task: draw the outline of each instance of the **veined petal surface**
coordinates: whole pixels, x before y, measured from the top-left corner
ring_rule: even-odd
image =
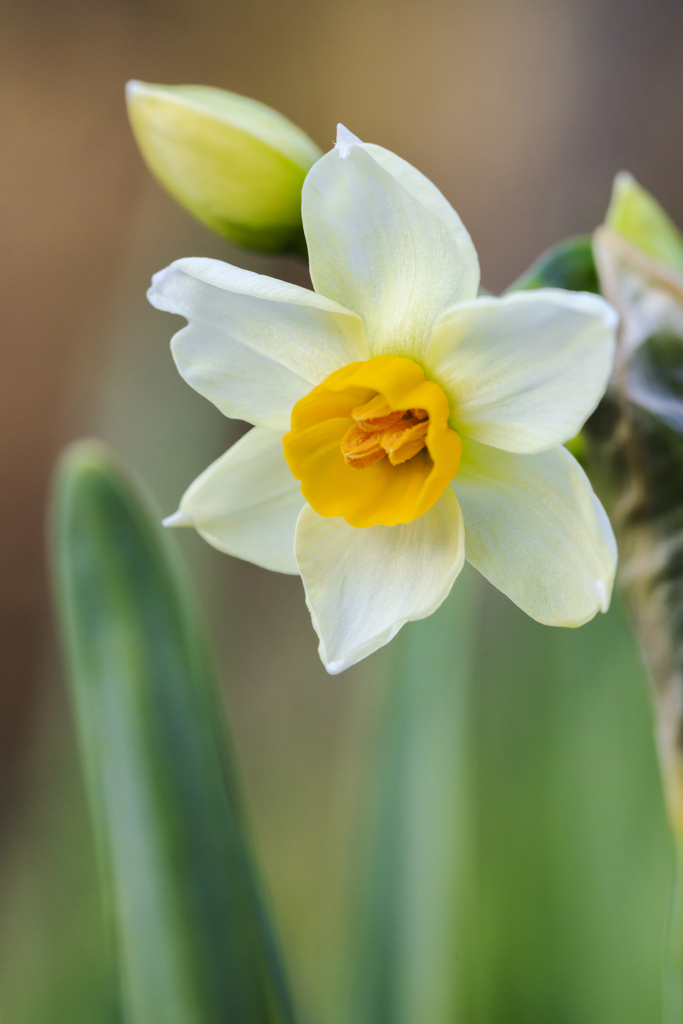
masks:
[[[320,639],[319,656],[330,674],[339,673],[388,643],[406,622],[426,617],[436,610],[448,594],[464,562],[463,518],[452,490],[448,487],[437,503],[421,517],[407,524],[390,527],[376,526],[360,529],[348,525],[342,518],[323,518],[306,505],[301,512],[296,530],[295,549],[314,626]]]
[[[500,298],[483,297],[445,311],[436,326],[423,362],[427,375],[443,388],[451,403],[451,425],[462,434],[510,452],[533,453],[555,447],[575,435],[596,406],[605,389],[613,364],[617,314],[603,298],[587,293],[572,293],[555,288],[515,293]]]
[[[354,360],[367,359],[369,354],[362,323],[358,317],[331,300],[309,290],[210,259],[194,258],[179,260],[155,275],[147,297],[156,308],[182,315],[190,322],[172,338],[172,350],[179,372],[193,388],[213,402],[226,415],[277,430],[287,430],[292,406],[330,373]]]
[[[610,523],[583,470],[564,447],[538,454],[521,456],[468,440],[464,442],[460,469],[452,484],[462,508],[466,534],[466,557],[479,571],[529,615],[547,625],[578,626],[608,608],[616,566],[616,545]]]
[[[402,158],[381,146],[369,143],[363,143],[363,148],[386,170],[417,200],[445,224],[465,258],[465,266],[466,278],[462,287],[462,300],[473,299],[477,295],[480,279],[480,271],[478,257],[470,235],[456,211],[436,186],[425,175]]]
[[[302,194],[302,215],[309,251],[311,277],[316,291],[337,301],[363,318],[372,355],[390,353],[420,360],[437,317],[447,306],[473,295],[473,283],[479,272],[473,265],[471,242],[463,248],[454,235],[454,222],[446,223],[443,208],[431,192],[431,209],[414,194],[418,189],[415,176],[404,170],[404,180],[410,179],[411,190],[357,141],[336,148],[319,160],[307,175]]]
[[[299,574],[294,552],[294,536],[297,519],[304,504],[298,481],[294,479],[284,459],[281,433],[256,426],[203,472],[190,486],[181,500],[178,512],[167,520],[168,525],[191,525],[215,548],[268,569],[285,573]]]

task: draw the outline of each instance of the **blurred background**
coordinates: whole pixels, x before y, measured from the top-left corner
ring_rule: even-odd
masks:
[[[95,435],[108,441],[143,475],[164,514],[172,512],[187,484],[241,432],[179,380],[167,348],[180,322],[147,306],[144,293],[152,273],[182,255],[213,256],[305,285],[302,265],[234,250],[194,222],[159,189],[143,166],[127,124],[123,95],[125,80],[216,85],[262,100],[301,125],[324,150],[333,144],[336,122],[401,154],[433,179],[460,213],[480,253],[484,286],[500,292],[553,241],[595,228],[605,213],[615,172],[628,168],[683,225],[683,8],[677,0],[514,0],[345,0],[335,3],[295,0],[1,0],[0,54],[2,161],[0,165],[2,368],[0,375],[0,647],[2,658],[0,701],[0,1020],[5,1024],[113,1024],[112,973],[103,932],[87,813],[50,617],[43,534],[48,480],[57,451],[73,436]],[[472,1024],[658,1022],[660,1014],[660,964],[672,855],[660,796],[645,678],[621,609],[575,632],[538,627],[471,573],[461,582],[473,615],[475,641],[466,673],[457,671],[469,856],[460,929],[467,938],[455,965],[464,1019]],[[231,560],[184,533],[180,539],[209,617],[246,782],[258,849],[305,1024],[341,1022],[343,933],[357,867],[364,796],[370,787],[392,651],[381,653],[340,677],[328,678],[321,668],[299,581]]]

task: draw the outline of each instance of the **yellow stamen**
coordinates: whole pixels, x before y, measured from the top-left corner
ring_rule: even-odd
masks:
[[[341,441],[341,449],[347,465],[360,469],[367,468],[384,457],[386,452],[381,443],[382,431],[368,432],[363,425],[356,423],[347,430]]]
[[[381,440],[382,447],[389,455],[390,462],[394,465],[400,464],[411,458],[426,446],[426,437],[429,425],[429,420],[426,414],[424,419],[416,419],[410,410],[395,426],[384,433]]]
[[[352,410],[351,415],[362,428],[368,431],[376,431],[386,429],[401,419],[404,415],[404,411],[396,411],[391,409],[383,395],[379,394],[369,402]]]
[[[389,453],[389,461],[393,466],[397,466],[411,459],[426,447],[426,438],[419,438],[421,439],[410,441],[405,443],[397,450]]]
[[[423,409],[391,410],[383,395],[378,395],[369,402],[352,410],[351,414],[356,423],[347,430],[341,441],[341,449],[347,465],[360,469],[368,468],[388,454],[391,465],[398,465],[410,459],[425,447],[429,421],[428,412]]]

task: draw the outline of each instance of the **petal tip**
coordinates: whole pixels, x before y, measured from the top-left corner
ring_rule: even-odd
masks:
[[[132,99],[133,97],[146,89],[146,83],[135,79],[130,79],[125,86],[125,93],[128,100]]]
[[[625,170],[621,170],[615,175],[614,182],[614,186],[623,188],[628,187],[635,183],[635,179],[631,172]]]
[[[341,159],[348,159],[352,148],[356,145],[362,145],[361,140],[351,132],[342,124],[338,122],[337,129],[337,137],[334,147]]]
[[[619,322],[619,315],[616,309],[606,300],[604,300],[603,314],[603,321],[609,330],[616,330]]]
[[[332,661],[325,664],[326,671],[331,675],[337,675],[344,671],[348,667],[345,661],[338,660],[336,661]]]
[[[156,308],[159,296],[167,279],[169,269],[168,267],[156,272],[152,276],[151,284],[146,293],[147,300]]]
[[[193,517],[185,511],[180,509],[162,520],[162,525],[166,528],[189,526],[192,526],[194,522]]]
[[[608,611],[610,603],[610,595],[604,581],[601,579],[595,579],[594,587],[598,600],[599,609],[603,614]]]

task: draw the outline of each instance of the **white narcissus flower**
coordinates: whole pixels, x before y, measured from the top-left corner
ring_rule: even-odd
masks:
[[[601,297],[552,289],[478,298],[479,269],[475,249],[457,214],[431,181],[392,152],[360,141],[340,126],[336,148],[313,165],[303,187],[302,208],[314,292],[208,259],[181,259],[155,276],[149,296],[155,307],[185,316],[189,323],[172,339],[173,354],[182,377],[227,415],[249,421],[255,427],[192,483],[168,525],[193,525],[214,547],[277,571],[301,574],[325,668],[337,674],[388,642],[405,622],[429,616],[444,601],[466,559],[533,618],[551,625],[578,626],[609,606],[617,553],[610,524],[581,467],[561,445],[576,434],[601,397],[611,370],[616,316]]]

